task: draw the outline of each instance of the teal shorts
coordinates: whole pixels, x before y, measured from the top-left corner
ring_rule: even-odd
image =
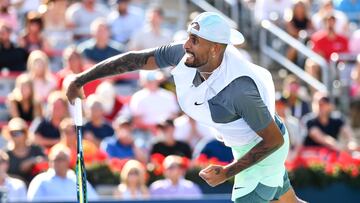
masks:
[[[290,189],[292,188],[290,181],[288,177],[288,173],[286,172],[285,171],[284,178],[284,182],[283,187],[271,187],[264,185],[260,183],[257,186],[253,191],[246,195],[235,200],[235,203],[267,203],[274,200],[277,200]]]

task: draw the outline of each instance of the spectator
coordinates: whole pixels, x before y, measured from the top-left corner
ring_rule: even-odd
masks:
[[[88,39],[91,37],[90,30],[90,26],[92,22],[96,19],[100,17],[105,17],[107,14],[107,9],[102,4],[98,4],[97,5],[96,0],[81,0],[81,2],[77,2],[70,6],[69,7],[66,12],[66,20],[68,24],[73,30],[73,37],[76,41],[80,42]]]
[[[308,3],[303,0],[297,0],[292,6],[292,8],[289,16],[286,16],[286,29],[289,34],[295,38],[299,38],[299,32],[301,31],[312,32],[314,28],[311,21],[309,12]]]
[[[292,7],[292,0],[256,0],[254,10],[255,18],[259,23],[263,20],[268,20],[277,21],[282,20],[284,15],[284,11]]]
[[[332,0],[321,0],[321,6],[317,13],[315,13],[312,17],[312,21],[315,28],[315,29],[319,31],[319,30],[326,29],[326,26],[324,22],[324,18],[330,13],[334,13],[333,14],[336,19],[335,26],[334,24],[334,29],[336,33],[341,33],[345,35],[347,35],[349,29],[349,25],[348,20],[345,14],[342,12],[334,9],[334,6]]]
[[[114,192],[114,197],[117,198],[124,200],[143,199],[148,199],[150,195],[148,189],[146,185],[146,171],[143,165],[139,162],[135,160],[130,160],[125,163],[125,164],[122,169],[121,174],[121,184],[119,185],[118,186]]]
[[[9,157],[9,168],[8,173],[13,176],[19,177],[28,184],[34,175],[32,169],[35,164],[43,162],[46,158],[41,148],[34,145],[30,142],[28,128],[24,120],[20,118],[12,118],[9,122],[3,133],[6,139],[9,141],[7,153]]]
[[[137,30],[143,25],[143,12],[139,9],[135,7],[129,6],[129,4],[131,0],[115,0],[116,4],[114,7],[118,10],[112,11],[108,17],[108,21],[111,28],[111,32],[114,40],[123,44],[126,44],[130,38],[134,33]]]
[[[96,94],[97,95],[101,102],[103,107],[104,113],[105,118],[110,122],[114,120],[120,113],[124,107],[124,103],[120,97],[116,95],[116,91],[114,85],[109,81],[103,81],[96,89],[95,95]]]
[[[114,123],[115,134],[111,137],[105,138],[101,143],[101,149],[108,154],[110,158],[129,159],[135,159],[144,163],[146,162],[146,153],[142,151],[134,145],[134,139],[132,133],[132,123],[130,118],[124,117],[118,117]]]
[[[11,37],[12,29],[7,25],[3,22],[0,21],[0,70],[4,68],[6,68],[10,71],[22,71],[26,70],[26,63],[28,56],[28,54],[26,50],[18,46],[12,42],[11,41]]]
[[[178,112],[178,107],[176,99],[173,93],[159,87],[160,82],[163,78],[163,74],[159,71],[140,71],[140,82],[143,87],[144,88],[134,93],[131,99],[129,104],[130,110],[134,118],[134,123],[136,128],[139,128],[145,131],[155,132],[156,123],[157,124],[167,119],[174,118]]]
[[[67,48],[66,48],[63,53],[63,60],[64,68],[58,72],[57,72],[56,76],[57,80],[57,86],[59,90],[64,88],[63,87],[67,85],[64,82],[65,78],[69,78],[73,76],[73,74],[76,74],[81,72],[87,68],[87,67],[84,63],[83,58],[76,48],[75,46],[71,46]],[[101,82],[101,80],[95,80],[85,85],[83,89],[86,97],[94,93],[97,87]]]
[[[44,52],[48,55],[51,56],[52,54],[52,50],[48,41],[44,38],[43,34],[44,24],[41,14],[37,12],[29,12],[26,16],[25,28],[19,39],[19,46],[27,50],[29,53],[35,50],[40,50]]]
[[[18,23],[16,10],[13,9],[10,4],[10,0],[0,0],[0,22],[2,21],[12,30],[17,31],[18,27]]]
[[[49,168],[47,171],[37,175],[31,182],[29,186],[27,197],[29,201],[76,201],[76,174],[69,168],[70,164],[70,149],[60,144],[52,147],[49,153]],[[90,184],[87,183],[87,193],[89,200],[97,200],[98,197],[95,191]]]
[[[60,144],[61,144],[69,148],[71,152],[70,163],[71,168],[74,168],[76,164],[77,156],[77,136],[75,127],[74,122],[71,118],[64,118],[61,122],[59,127],[60,133]],[[82,140],[83,150],[84,154],[86,154],[86,157],[91,157],[89,158],[96,156],[95,154],[99,152],[97,147],[91,142],[87,140]],[[85,165],[87,160],[85,157]]]
[[[104,111],[101,103],[99,99],[96,95],[90,95],[87,99],[86,103],[88,118],[88,122],[86,122],[83,128],[84,134],[84,138],[90,141],[96,145],[98,147],[100,147],[100,144],[103,139],[110,136],[114,135],[114,130],[110,124],[105,120],[104,115]]]
[[[303,0],[297,0],[293,5],[289,16],[285,19],[286,23],[286,30],[290,35],[296,39],[297,39],[301,40],[305,42],[306,38],[312,34],[314,30],[314,28],[312,24],[311,19],[309,15],[309,11],[307,3]],[[296,49],[290,47],[287,52],[287,57],[291,60],[295,62],[297,58],[297,54]]]
[[[9,110],[11,118],[19,117],[23,119],[28,123],[30,123],[36,118],[42,117],[41,105],[35,100],[33,84],[28,74],[25,73],[20,75],[16,78],[14,90],[8,95],[8,102]]]
[[[201,198],[201,191],[199,187],[194,183],[188,180],[184,179],[184,175],[186,169],[183,163],[183,159],[180,157],[175,155],[171,155],[166,157],[163,163],[164,169],[164,173],[165,179],[160,180],[156,181],[150,185],[150,193],[152,198]]]
[[[174,137],[174,124],[172,120],[167,120],[157,125],[159,126],[158,127],[158,133],[161,140],[157,143],[155,143],[151,150],[151,155],[157,153],[164,155],[162,156],[175,155],[182,156],[186,157],[190,159],[192,158],[192,152],[190,147],[187,143],[180,141],[176,141]]]
[[[39,9],[41,8],[41,12],[43,12],[44,31],[44,35],[51,45],[53,52],[53,56],[57,58],[57,59],[61,59],[61,55],[63,50],[72,42],[72,35],[71,31],[67,28],[65,14],[67,8],[70,1],[64,0],[43,0],[43,5]]]
[[[54,76],[51,73],[49,67],[49,61],[47,55],[43,52],[39,50],[37,50],[30,53],[27,63],[27,66],[29,74],[33,82],[34,87],[35,99],[40,102],[45,103],[50,93],[56,88],[56,84]]]
[[[348,126],[338,112],[334,112],[333,109],[334,108],[329,98],[323,93],[318,92],[314,94],[313,105],[313,113],[304,118],[308,130],[308,134],[305,140],[305,146],[321,146],[326,147],[330,149],[338,151],[345,150],[356,150],[357,144],[353,140],[351,128]],[[346,145],[341,147],[340,139],[340,135],[344,137],[346,141]]]
[[[357,57],[357,62],[355,67],[352,71],[351,76],[352,80],[350,88],[350,96],[354,99],[359,99],[360,97],[360,53]]]
[[[80,44],[79,47],[80,52],[84,57],[90,64],[94,64],[121,53],[124,50],[123,45],[117,42],[110,39],[110,32],[105,20],[100,18],[93,21],[91,25],[91,30],[92,38]]]
[[[284,123],[289,133],[290,143],[290,148],[287,160],[292,160],[297,157],[298,154],[300,150],[303,145],[303,143],[305,135],[305,130],[296,117],[292,116],[289,108],[287,99],[280,94],[279,93],[276,97],[275,105],[276,111],[279,116]]]
[[[321,55],[327,60],[329,61],[332,53],[341,53],[348,52],[348,38],[340,33],[336,33],[335,30],[335,24],[337,20],[334,14],[332,13],[328,13],[324,18],[325,25],[326,25],[325,29],[316,32],[311,36],[311,40],[313,47],[312,49],[316,52]]]
[[[287,104],[290,109],[291,113],[291,115],[298,119],[300,119],[306,114],[310,112],[310,106],[305,100],[301,98],[301,88],[300,83],[299,83],[297,78],[293,75],[289,75],[284,81],[283,88],[284,86],[283,93],[283,94],[286,100],[287,100]]]
[[[134,33],[133,37],[131,37],[128,47],[129,47],[129,50],[138,50],[156,47],[170,43],[172,41],[172,37],[170,31],[161,28],[164,18],[164,14],[163,10],[159,7],[155,7],[150,9],[149,9],[147,13],[147,23],[141,30]]]
[[[69,115],[67,99],[63,93],[59,91],[55,91],[50,94],[48,98],[48,105],[47,103],[48,114],[47,118],[43,118],[35,130],[35,143],[44,148],[49,148],[59,142],[60,138],[59,126],[61,121]]]
[[[26,200],[26,187],[24,182],[16,178],[13,178],[9,176],[7,172],[9,167],[9,157],[4,151],[0,150],[0,186],[2,189],[2,195],[5,193],[7,202],[17,202]],[[4,196],[2,196],[2,200],[4,199]]]

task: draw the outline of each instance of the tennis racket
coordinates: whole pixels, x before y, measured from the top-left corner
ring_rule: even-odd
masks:
[[[77,139],[77,152],[76,173],[77,180],[76,181],[77,185],[76,190],[77,188],[77,197],[78,203],[87,203],[87,193],[86,182],[87,184],[86,174],[83,155],[82,140],[82,127],[83,123],[82,118],[82,110],[81,99],[77,98],[75,100],[75,120]]]

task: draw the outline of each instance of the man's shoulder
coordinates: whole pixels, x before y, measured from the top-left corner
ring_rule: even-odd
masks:
[[[78,51],[83,52],[86,50],[90,50],[95,48],[95,40],[93,39],[89,39],[83,42],[78,45]]]
[[[327,34],[324,30],[320,30],[316,32],[311,36],[311,40],[315,43],[318,43],[319,42],[327,39]]]
[[[144,89],[141,89],[135,92],[132,96],[130,102],[133,102],[144,99],[145,98],[149,95],[149,91],[143,88]]]
[[[343,122],[344,120],[344,116],[341,112],[337,111],[333,111],[332,113],[331,111],[330,117],[331,119],[338,122],[338,121]]]
[[[21,180],[13,177],[7,177],[6,179],[6,183],[10,185],[11,187],[17,189],[15,188],[20,188],[25,187],[25,183]]]
[[[155,190],[165,189],[170,186],[170,181],[169,181],[165,179],[160,179],[162,180],[158,180],[154,182],[150,185],[150,190],[154,191]]]
[[[228,101],[229,100],[233,99],[238,100],[239,97],[242,97],[248,95],[254,95],[254,92],[258,92],[257,86],[252,78],[248,76],[240,76],[231,81],[225,88],[221,90],[219,94],[212,99],[213,100],[217,98],[223,101],[225,97]]]
[[[174,93],[170,91],[163,88],[159,88],[158,93],[159,96],[171,99],[173,99],[175,95],[174,94]]]
[[[80,2],[77,2],[69,6],[66,12],[72,13],[72,14],[80,12],[84,12],[85,10]]]
[[[47,171],[40,173],[34,177],[32,181],[30,182],[34,182],[43,183],[51,181],[51,179],[55,176],[55,172],[51,170],[47,170]]]
[[[316,122],[317,120],[317,115],[315,113],[311,112],[306,114],[302,117],[302,120],[301,118],[302,123],[306,124],[310,124]]]
[[[112,49],[112,51],[119,52],[123,52],[125,50],[125,46],[121,43],[118,42],[114,40],[109,40],[108,47],[110,49]]]
[[[198,188],[198,185],[191,181],[186,179],[181,179],[180,183],[179,184],[183,187],[191,189],[192,188]]]

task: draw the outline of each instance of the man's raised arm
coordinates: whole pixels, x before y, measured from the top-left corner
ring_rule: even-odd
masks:
[[[150,70],[158,68],[156,64],[154,56],[155,52],[155,48],[138,51],[133,51],[111,57],[95,65],[91,68],[77,75],[69,85],[66,94],[69,101],[73,104],[75,98],[79,97],[82,98],[83,96],[81,89],[82,86],[91,81],[104,77],[123,73],[141,69]]]

